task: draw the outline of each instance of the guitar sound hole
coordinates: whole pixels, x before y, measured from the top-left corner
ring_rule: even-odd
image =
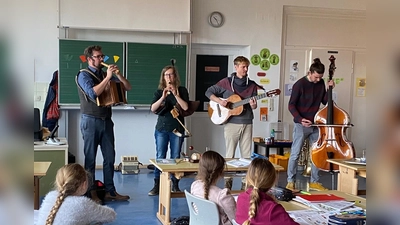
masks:
[[[227,108],[231,110],[232,108],[233,110],[233,104],[229,102],[228,103],[226,107]]]

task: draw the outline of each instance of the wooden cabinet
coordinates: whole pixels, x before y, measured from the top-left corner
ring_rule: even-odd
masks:
[[[67,143],[67,144],[63,145],[48,145],[43,142],[35,142],[34,149],[34,162],[52,162],[47,172],[46,176],[40,178],[39,196],[45,196],[49,191],[53,189],[57,170],[68,163],[68,144],[66,139],[64,138],[59,138],[63,141]]]

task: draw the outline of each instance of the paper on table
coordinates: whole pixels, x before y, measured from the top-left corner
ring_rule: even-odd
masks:
[[[156,163],[159,164],[163,164],[176,165],[176,163],[175,159],[156,159]]]
[[[302,225],[307,224],[317,225],[326,224],[330,215],[335,215],[335,213],[326,212],[313,210],[296,210],[292,211],[288,211],[289,216],[291,217],[297,222]]]
[[[240,158],[241,159],[236,159],[228,161],[227,160],[227,165],[229,165],[235,167],[248,167],[250,165],[251,161],[250,159]]]
[[[354,205],[355,204],[354,202],[344,201],[326,201],[328,202],[313,203],[318,207],[322,209],[320,210],[329,211],[340,211],[345,209],[349,207]]]

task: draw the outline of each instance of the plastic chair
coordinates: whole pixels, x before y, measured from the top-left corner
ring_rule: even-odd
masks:
[[[188,204],[190,215],[190,225],[219,225],[220,223],[220,217],[217,204],[211,201],[195,196],[191,194],[186,190],[185,191],[186,199]]]
[[[241,225],[234,220],[236,219],[234,219],[230,222],[232,222],[232,225]]]

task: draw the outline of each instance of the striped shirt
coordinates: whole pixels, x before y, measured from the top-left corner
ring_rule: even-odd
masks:
[[[300,123],[303,118],[307,119],[313,122],[314,121],[314,117],[320,108],[320,103],[326,105],[327,101],[327,94],[324,81],[321,79],[319,82],[315,83],[309,81],[305,75],[304,77],[299,79],[293,86],[288,106],[289,111],[290,111],[294,118],[294,123]]]

